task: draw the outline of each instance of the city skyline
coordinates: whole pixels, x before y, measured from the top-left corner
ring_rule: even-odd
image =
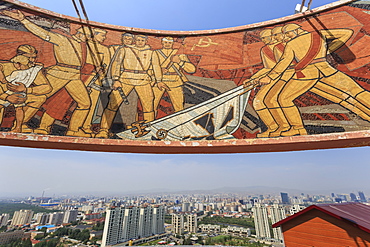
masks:
[[[103,194],[108,192],[112,194],[136,191],[144,191],[161,189],[176,190],[208,190],[226,187],[240,187],[263,186],[302,190],[322,190],[341,193],[347,192],[370,191],[370,186],[367,181],[370,170],[369,161],[369,147],[280,153],[197,155],[166,155],[105,153],[0,147],[2,162],[0,189],[0,197],[23,196],[40,196],[44,190],[46,196],[69,194],[73,193],[77,194],[92,193]],[[295,5],[301,1],[288,1],[287,5],[281,6],[275,1],[268,0],[261,6],[257,3],[234,1],[218,5],[210,5],[210,1],[199,2],[191,1],[182,8],[171,5],[169,1],[163,1],[161,5],[164,9],[157,8],[149,1],[142,1],[140,16],[145,16],[145,18],[134,18],[139,9],[132,3],[126,3],[125,10],[128,16],[117,16],[115,5],[119,1],[107,1],[104,6],[94,6],[86,1],[86,7],[90,20],[119,25],[158,29],[179,30],[209,29],[243,25],[293,14]],[[53,2],[38,0],[28,0],[27,3],[68,15],[76,16],[70,1]],[[167,19],[159,17],[153,19],[153,8],[159,16],[161,10],[172,14]],[[312,3],[317,7],[334,1],[319,0]],[[188,21],[173,21],[176,15]],[[227,10],[230,5],[239,7],[233,9],[236,13]],[[203,18],[194,21],[201,12]],[[265,11],[259,12],[262,7]]]
[[[323,190],[338,193],[363,191],[367,193],[369,186],[366,179],[370,169],[364,165],[369,155],[362,154],[369,148],[355,148],[297,152],[273,153],[249,154],[250,160],[244,160],[246,154],[194,155],[148,155],[105,153],[72,151],[68,151],[49,150],[50,156],[43,156],[46,150],[1,147],[0,154],[9,164],[2,167],[2,173],[12,177],[1,181],[8,181],[9,186],[2,182],[0,189],[0,196],[40,196],[44,190],[46,196],[69,194],[122,194],[126,192],[165,190],[207,190],[225,187],[237,187],[264,186],[302,190]],[[347,180],[343,180],[342,173],[346,174]],[[42,164],[38,161],[43,157]],[[351,164],[351,166],[341,165],[342,164]],[[16,155],[22,152],[22,156]],[[336,164],[340,160],[341,164]]]

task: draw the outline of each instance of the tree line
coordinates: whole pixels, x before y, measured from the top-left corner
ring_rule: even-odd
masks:
[[[207,217],[202,218],[200,222],[198,222],[198,226],[200,224],[211,224],[220,225],[225,227],[228,225],[234,225],[249,228],[255,228],[254,221],[252,218],[234,218],[215,216],[211,217],[207,216]]]
[[[56,210],[51,210],[47,209],[37,206],[28,204],[20,203],[8,203],[0,202],[0,215],[3,214],[10,214],[11,218],[13,216],[15,211],[24,210],[31,210],[35,213],[38,213],[43,212],[48,213],[58,211]]]

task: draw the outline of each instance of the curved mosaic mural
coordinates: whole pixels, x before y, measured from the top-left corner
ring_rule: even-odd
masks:
[[[370,47],[370,1],[348,1],[339,7],[322,11],[266,26],[259,26],[204,33],[148,32],[131,29],[116,29],[95,23],[86,25],[72,18],[61,18],[7,1],[0,1],[0,115],[1,131],[6,132],[107,139],[116,139],[146,141],[199,141],[289,137],[370,130]]]

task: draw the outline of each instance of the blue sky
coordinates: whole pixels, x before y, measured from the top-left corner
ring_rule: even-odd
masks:
[[[122,194],[129,191],[150,190],[154,189],[167,190],[183,190],[210,189],[226,187],[266,186],[301,190],[302,192],[319,190],[340,193],[348,193],[363,190],[370,195],[370,185],[368,181],[370,172],[370,153],[368,147],[296,152],[249,154],[191,155],[165,155],[104,153],[0,147],[0,155],[2,159],[2,166],[0,176],[0,196],[41,196],[43,189],[46,196],[73,194]],[[165,0],[154,1],[150,0],[133,1],[121,0],[108,0],[102,1],[84,0],[90,20],[124,26],[153,29],[170,30],[194,30],[215,29],[249,24],[272,19],[292,14],[296,4],[302,0],[269,0],[259,1],[237,0],[220,1],[202,0],[173,1]],[[27,3],[67,15],[76,16],[71,0],[46,1],[42,0],[26,0]],[[312,6],[317,7],[333,2],[329,0],[314,0]]]

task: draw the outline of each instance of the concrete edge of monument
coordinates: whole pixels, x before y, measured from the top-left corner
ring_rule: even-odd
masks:
[[[0,145],[49,149],[79,150],[84,151],[141,153],[164,153],[168,154],[191,153],[242,153],[291,151],[321,149],[353,147],[367,146],[370,145],[370,131],[352,131],[354,132],[336,133],[288,137],[251,139],[245,139],[186,141],[143,141],[112,139],[100,139],[75,137],[44,135],[11,133],[12,132],[0,132]],[[194,31],[175,31],[155,30],[136,28],[132,28],[106,24],[90,21],[91,26],[101,27],[121,31],[126,31],[146,33],[156,35],[188,35],[217,34],[233,32],[267,26],[293,20],[307,16],[309,16],[347,4],[356,0],[341,0],[330,4],[301,13],[268,21],[236,27],[210,30]],[[68,20],[77,23],[81,23],[78,18],[70,17],[14,0],[3,0],[5,1],[24,8],[54,17]]]
[[[85,151],[110,152],[141,153],[191,154],[192,153],[244,153],[273,152],[294,151],[352,147],[370,146],[370,131],[354,131],[356,132],[337,133],[276,138],[272,139],[247,139],[203,141],[140,141],[112,139],[99,139],[76,137],[52,136],[46,135],[24,134],[4,132],[0,133],[0,145],[37,148],[50,149],[78,150]]]

